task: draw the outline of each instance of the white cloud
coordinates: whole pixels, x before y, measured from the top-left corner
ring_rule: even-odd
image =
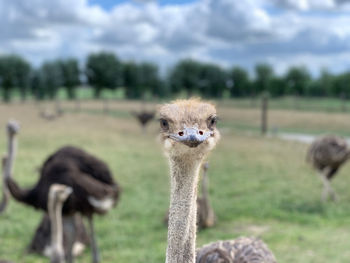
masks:
[[[164,67],[172,64],[181,58],[190,57],[209,62],[216,62],[226,66],[240,64],[251,69],[255,63],[261,61],[273,61],[279,71],[294,63],[304,63],[314,71],[327,65],[336,70],[344,70],[350,65],[342,58],[339,63],[331,63],[326,59],[340,58],[342,54],[348,54],[350,47],[350,12],[347,7],[348,0],[260,0],[244,0],[240,1],[224,0],[202,0],[184,5],[171,5],[161,6],[155,1],[140,1],[146,4],[130,2],[118,5],[107,11],[96,5],[92,6],[85,0],[31,0],[0,0],[0,52],[21,53],[36,64],[43,60],[61,56],[75,56],[82,59],[90,52],[106,49],[113,51],[125,59],[153,61]],[[336,8],[343,12],[328,11]],[[281,11],[273,12],[276,8]]]

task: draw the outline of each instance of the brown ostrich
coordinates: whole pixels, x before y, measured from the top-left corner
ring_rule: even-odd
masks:
[[[62,210],[64,202],[67,200],[68,196],[72,193],[73,189],[65,185],[57,184],[51,184],[48,195],[48,212],[51,223],[52,232],[51,237],[51,254],[50,259],[51,257],[50,263],[65,263],[65,255],[63,245],[63,229]]]
[[[6,163],[5,182],[12,196],[18,201],[47,212],[47,203],[49,187],[53,184],[63,184],[72,188],[73,192],[63,206],[63,214],[67,220],[70,219],[71,231],[67,232],[70,244],[67,256],[70,263],[73,257],[72,252],[74,242],[72,240],[75,236],[76,228],[74,222],[74,214],[79,213],[88,218],[90,232],[90,236],[93,258],[93,263],[100,262],[93,224],[93,214],[105,214],[115,205],[120,193],[120,189],[113,179],[112,175],[108,167],[105,163],[88,153],[78,148],[67,146],[60,149],[47,158],[41,169],[39,180],[35,186],[29,189],[22,190],[12,177],[12,166],[14,158],[15,145],[18,128],[14,123],[9,123],[8,128],[9,142],[8,159]]]
[[[216,128],[216,110],[213,105],[196,99],[180,100],[164,105],[159,109],[161,132],[160,136],[163,143],[165,152],[169,160],[170,165],[171,185],[169,221],[168,234],[168,242],[166,256],[166,263],[192,263],[196,262],[196,252],[195,248],[196,234],[196,212],[197,188],[199,176],[199,171],[203,161],[219,140],[220,136],[219,132]],[[262,241],[257,241],[253,238],[236,239],[236,240],[216,242],[197,250],[197,262],[201,262],[202,249],[205,249],[205,254],[214,253],[214,256],[206,256],[205,263],[231,262],[238,263],[275,263],[276,261],[272,253]]]
[[[340,137],[333,135],[328,135],[319,138],[314,141],[309,148],[307,154],[307,160],[318,172],[323,183],[324,187],[322,195],[322,200],[325,201],[330,196],[332,200],[336,200],[337,196],[335,192],[331,187],[330,180],[334,177],[341,166],[349,159],[350,155],[350,151],[347,144],[346,140]]]
[[[208,180],[207,171],[209,166],[208,162],[206,162],[202,165],[203,173],[201,183],[201,197],[197,197],[197,227],[199,230],[207,228],[214,226],[216,221],[216,217],[213,209],[210,203],[208,189]],[[164,224],[168,225],[169,216],[169,212],[168,210],[164,219]]]
[[[137,112],[134,111],[130,113],[139,121],[139,122],[143,130],[144,131],[145,131],[147,124],[154,119],[155,115],[155,112],[153,111],[141,110],[143,111]]]

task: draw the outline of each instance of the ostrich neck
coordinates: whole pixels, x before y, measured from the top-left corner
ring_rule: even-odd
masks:
[[[63,240],[62,219],[62,209],[63,203],[59,201],[55,200],[55,198],[54,197],[49,199],[48,207],[48,211],[50,219],[51,229],[51,246],[53,250],[52,252],[60,253],[63,252]]]
[[[166,263],[194,263],[195,261],[196,220],[197,208],[196,202],[197,196],[197,187],[199,175],[199,171],[202,159],[192,160],[189,158],[170,158],[171,176],[171,191],[169,216],[168,239],[168,243],[166,259]]]
[[[6,163],[5,167],[5,177],[10,177],[12,176],[13,168],[13,164],[15,156],[16,148],[16,144],[17,144],[16,140],[15,135],[8,135],[8,154]]]

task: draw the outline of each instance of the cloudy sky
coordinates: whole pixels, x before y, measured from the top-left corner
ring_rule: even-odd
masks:
[[[88,53],[103,50],[113,51],[123,59],[139,61],[144,60],[156,63],[164,70],[180,59],[189,57],[203,61],[217,63],[227,67],[234,65],[240,65],[251,70],[256,62],[267,62],[273,64],[277,73],[282,73],[291,65],[306,65],[315,75],[323,67],[335,72],[350,70],[350,0],[158,0],[44,0],[0,0],[0,54],[9,53],[19,53],[36,65],[40,65],[42,60],[74,56],[83,61]]]

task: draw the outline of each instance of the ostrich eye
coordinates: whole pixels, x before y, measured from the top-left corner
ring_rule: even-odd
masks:
[[[160,127],[164,130],[168,130],[169,128],[169,124],[167,120],[165,119],[160,119]]]
[[[218,120],[217,116],[213,116],[209,118],[208,121],[208,128],[210,129],[212,129],[216,126],[217,122],[217,118]]]

